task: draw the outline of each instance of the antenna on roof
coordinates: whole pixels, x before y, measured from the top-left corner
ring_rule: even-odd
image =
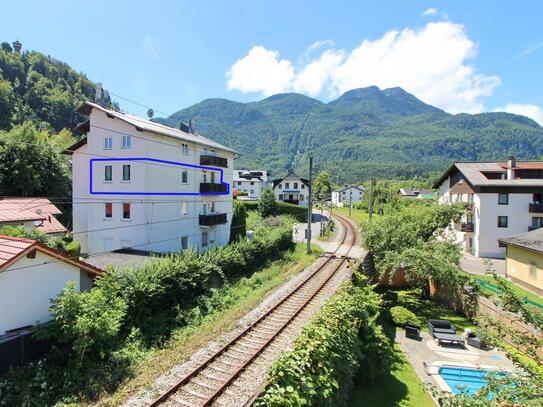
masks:
[[[192,119],[190,119],[188,125],[189,130],[188,132],[192,134],[194,133],[193,124]]]

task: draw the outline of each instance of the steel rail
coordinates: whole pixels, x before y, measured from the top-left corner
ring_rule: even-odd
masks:
[[[322,290],[337,272],[344,264],[350,251],[356,240],[356,232],[350,223],[341,216],[334,214],[343,226],[343,231],[341,240],[336,249],[327,258],[327,260],[292,290],[280,301],[247,327],[234,338],[224,345],[217,351],[211,355],[203,362],[169,388],[151,403],[148,407],[155,407],[167,401],[170,397],[193,379],[221,356],[234,346],[244,337],[276,311],[305,286],[318,274],[328,266],[332,260],[336,259],[335,255],[344,244],[347,238],[349,231],[352,233],[352,242],[350,242],[347,252],[330,274],[298,308],[296,312],[277,328],[271,337],[267,339],[249,359],[243,362],[242,366],[236,368],[219,388],[213,390],[212,394],[205,399],[199,406],[210,406],[231,384],[268,347],[307,306]],[[192,405],[192,403],[188,403],[185,405]],[[175,400],[171,400],[178,404]]]

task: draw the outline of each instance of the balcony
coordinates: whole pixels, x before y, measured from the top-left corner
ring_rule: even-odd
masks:
[[[462,232],[473,232],[474,230],[474,226],[472,222],[463,222],[455,224],[455,230]]]
[[[226,224],[227,222],[227,215],[224,213],[220,213],[218,214],[213,214],[199,215],[199,225],[204,226],[210,226],[222,224]]]
[[[228,185],[223,183],[200,183],[200,193],[211,194],[218,193],[216,194],[221,194],[228,193]]]
[[[541,203],[530,203],[529,206],[529,212],[539,213],[543,213],[543,204]]]
[[[227,168],[228,166],[227,159],[225,158],[212,155],[201,155],[200,158],[200,165],[203,165],[216,167]]]

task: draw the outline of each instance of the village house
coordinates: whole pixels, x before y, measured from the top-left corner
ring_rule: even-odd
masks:
[[[51,203],[49,199],[42,197],[8,197],[0,199],[0,227],[5,225],[16,226],[22,226],[26,229],[36,229],[50,235],[62,235],[68,231],[55,216],[63,214],[56,206]]]
[[[461,220],[447,229],[447,236],[459,244],[467,251],[478,257],[505,258],[505,244],[501,239],[526,232],[543,226],[543,161],[517,161],[513,156],[505,162],[456,162],[445,171],[434,186],[439,190],[439,204],[464,203],[466,207]]]
[[[506,268],[505,272],[507,277],[519,285],[524,286],[542,295],[543,295],[543,228],[539,228],[534,230],[510,237],[499,239],[500,243],[506,246]]]
[[[69,281],[73,281],[77,291],[89,290],[92,286],[94,278],[101,275],[102,270],[82,261],[40,243],[34,240],[4,236],[0,236],[0,339],[11,336],[39,322],[43,323],[50,319],[49,312],[50,300],[58,296]]]
[[[308,205],[309,197],[309,180],[300,177],[292,171],[289,171],[287,175],[284,178],[273,180],[273,188],[276,200],[282,202],[304,206]]]
[[[346,186],[342,188],[332,191],[332,195],[331,200],[332,200],[332,204],[341,207],[348,206],[352,203],[362,201],[364,198],[365,191],[365,187],[361,185],[360,186],[352,185],[350,186]]]
[[[399,188],[398,193],[402,199],[409,199],[430,200],[434,200],[434,193],[432,189],[415,189]]]
[[[233,170],[233,184],[235,189],[239,194],[238,199],[245,199],[256,200],[260,199],[261,191],[267,188],[268,184],[268,176],[266,171],[252,170]]]
[[[211,247],[225,245],[229,240],[232,211],[232,173],[234,154],[233,150],[195,133],[183,124],[177,129],[117,111],[105,108],[97,104],[86,102],[76,110],[90,118],[76,128],[84,135],[79,141],[64,152],[72,155],[73,195],[73,238],[80,241],[82,253],[90,255],[122,249],[130,249],[154,252],[176,252],[189,248],[204,251]]]

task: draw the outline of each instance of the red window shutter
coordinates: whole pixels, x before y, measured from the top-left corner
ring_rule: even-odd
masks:
[[[105,217],[107,218],[111,218],[112,216],[112,203],[105,203]]]

